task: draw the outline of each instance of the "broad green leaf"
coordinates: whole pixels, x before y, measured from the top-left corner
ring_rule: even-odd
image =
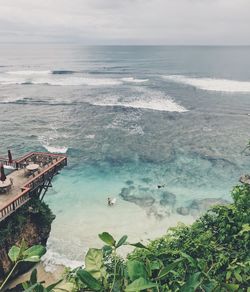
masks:
[[[234,273],[235,277],[237,280],[237,281],[242,282],[242,278],[240,274],[239,273],[235,271]]]
[[[32,285],[27,288],[23,288],[26,289],[23,291],[28,292],[44,292],[44,289],[40,283],[35,283],[37,284]]]
[[[23,289],[25,290],[29,288],[29,284],[27,282],[23,282],[22,285]]]
[[[232,272],[233,271],[228,271],[226,274],[226,280],[229,280],[231,276]]]
[[[145,268],[144,264],[142,262],[135,260],[128,260],[127,263],[128,274],[131,281],[133,281],[137,279],[143,277],[141,278],[147,279],[148,277],[148,275]]]
[[[190,277],[189,278],[186,283],[182,286],[180,291],[183,292],[192,292],[196,291],[196,290],[199,286],[201,283],[200,277],[201,279],[201,274],[202,273],[198,272],[194,274]]]
[[[44,246],[40,245],[34,245],[23,252],[23,261],[30,262],[39,262],[41,258],[46,252],[46,248]]]
[[[123,245],[126,241],[128,237],[129,236],[125,235],[122,237],[121,238],[116,245],[116,248],[118,248]]]
[[[180,258],[174,261],[174,262],[170,264],[166,267],[163,268],[159,273],[157,279],[162,279],[164,277],[172,270],[177,266],[179,266],[177,265],[185,259],[182,258]]]
[[[20,257],[22,257],[23,253],[28,247],[25,241],[24,240],[23,238],[20,245]]]
[[[190,256],[187,254],[183,252],[180,252],[180,255],[184,258],[188,260],[193,266],[196,266],[196,262],[195,259],[194,259]]]
[[[37,269],[34,269],[31,274],[30,279],[30,283],[33,284],[37,283]]]
[[[40,245],[35,245],[27,249],[23,252],[23,256],[26,257],[38,256],[41,257],[46,253],[46,248],[44,246]]]
[[[151,269],[152,270],[160,270],[160,269],[163,265],[163,264],[160,260],[156,260],[154,261],[149,261]]]
[[[27,262],[35,262],[33,263],[38,262],[42,259],[38,256],[30,256],[32,257],[27,257],[22,260],[22,261]]]
[[[103,253],[101,249],[90,248],[88,251],[85,258],[85,268],[91,275],[97,279],[101,279],[101,277],[106,275],[106,270],[104,266],[103,257]]]
[[[246,232],[249,232],[250,230],[250,224],[243,224],[242,227],[242,229],[239,233],[240,235]]]
[[[113,237],[108,232],[104,232],[100,234],[99,233],[99,238],[108,245],[113,246],[115,246],[116,243]]]
[[[137,242],[139,243],[127,243],[127,245],[134,246],[134,247],[148,249],[147,247],[142,244],[143,243]]]
[[[20,248],[16,246],[12,246],[8,253],[8,255],[12,262],[17,262],[19,259],[20,252]]]
[[[98,291],[101,290],[101,283],[98,281],[88,272],[85,270],[81,269],[77,271],[77,275],[81,282],[82,282],[87,285],[88,288],[94,290],[94,291]]]
[[[105,245],[102,247],[103,254],[108,255],[110,255],[111,254],[113,250],[111,246]]]
[[[144,291],[142,290],[153,288],[158,286],[156,284],[145,279],[141,277],[130,284],[126,287],[125,292],[133,292]]]
[[[238,291],[239,287],[239,285],[237,284],[230,284],[224,283],[223,285],[228,291],[229,292],[233,292]]]

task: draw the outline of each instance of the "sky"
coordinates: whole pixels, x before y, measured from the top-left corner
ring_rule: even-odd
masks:
[[[250,45],[250,0],[0,0],[0,42],[77,42],[87,45],[203,45]]]

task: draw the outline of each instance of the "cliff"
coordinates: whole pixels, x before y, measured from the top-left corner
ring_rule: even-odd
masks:
[[[14,245],[19,245],[22,239],[26,242],[27,246],[30,246],[38,244],[46,245],[47,240],[49,236],[51,228],[51,224],[55,217],[49,208],[45,203],[38,200],[33,200],[28,204],[27,204],[21,208],[11,216],[2,222],[0,224],[0,279],[4,278],[5,275],[10,271],[11,267],[11,262],[8,256],[8,252],[10,248]],[[19,266],[17,273],[20,273],[25,271],[31,266],[24,264]]]

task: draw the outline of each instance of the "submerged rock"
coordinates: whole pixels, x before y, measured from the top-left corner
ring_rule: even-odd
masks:
[[[196,199],[191,202],[191,204],[187,207],[191,210],[196,210],[200,212],[208,210],[211,206],[218,205],[225,205],[229,203],[230,202],[221,198],[206,198],[204,199]]]
[[[135,183],[131,180],[127,180],[125,183],[128,185],[133,185]]]
[[[244,175],[240,177],[239,181],[244,184],[249,184],[250,186],[250,175]]]
[[[148,184],[149,183],[153,180],[149,178],[142,178],[141,181],[143,181],[143,182]]]
[[[189,215],[190,211],[189,212],[189,208],[185,207],[178,207],[176,210],[177,213],[181,215],[185,216]]]
[[[161,195],[160,205],[163,206],[168,206],[166,205],[173,206],[174,206],[176,202],[176,195],[170,192],[166,191],[164,191]]]
[[[153,216],[158,220],[163,220],[165,217],[170,215],[170,212],[165,208],[163,208],[159,206],[154,205],[152,206],[151,207],[147,209],[147,215],[149,216]]]
[[[132,202],[140,206],[144,207],[148,207],[153,205],[155,201],[155,199],[151,196],[148,195],[144,196],[139,196],[131,194],[134,189],[135,191],[135,187],[133,186],[132,186],[128,188],[123,188],[121,191],[119,195],[126,201]]]

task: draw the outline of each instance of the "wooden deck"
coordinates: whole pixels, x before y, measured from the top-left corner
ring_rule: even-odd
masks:
[[[0,163],[13,167],[14,169],[7,177],[13,179],[13,185],[8,193],[3,193],[5,194],[0,193],[0,222],[2,221],[12,214],[16,210],[29,201],[32,197],[36,197],[42,199],[50,186],[51,188],[51,181],[55,175],[57,175],[62,168],[67,165],[67,156],[60,154],[54,154],[38,152],[33,152],[13,161],[13,163],[9,164],[7,158],[0,158]],[[39,164],[40,168],[35,172],[31,175],[27,176],[26,166],[31,163]]]

